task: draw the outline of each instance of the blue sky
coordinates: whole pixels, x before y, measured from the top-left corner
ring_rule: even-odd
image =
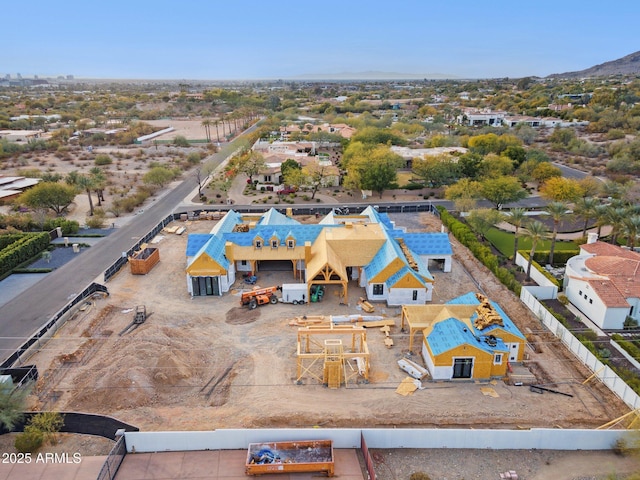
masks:
[[[73,74],[77,77],[151,79],[277,79],[309,74],[335,74],[373,71],[423,75],[438,74],[466,78],[542,76],[587,68],[640,50],[640,37],[637,23],[640,16],[640,2],[633,0],[586,1],[580,0],[495,1],[461,0],[351,0],[291,1],[243,0],[121,1],[32,0],[24,2],[6,0],[2,8],[3,21],[0,36],[0,75],[21,73],[24,77]]]

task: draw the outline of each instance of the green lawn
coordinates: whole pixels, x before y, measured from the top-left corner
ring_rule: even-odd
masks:
[[[514,242],[514,234],[493,227],[486,235],[486,238],[504,255],[510,258],[513,254]],[[564,251],[572,251],[578,254],[580,249],[574,242],[568,241],[556,241],[555,252]],[[518,245],[519,250],[525,250],[529,251],[531,248],[531,241],[520,233]],[[551,240],[545,240],[536,246],[536,251],[550,250]]]

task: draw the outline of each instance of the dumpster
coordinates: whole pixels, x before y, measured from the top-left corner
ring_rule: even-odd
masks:
[[[313,440],[311,441],[292,441],[257,443],[249,444],[245,468],[246,475],[258,475],[272,473],[324,472],[329,478],[334,476],[334,462],[332,440]]]

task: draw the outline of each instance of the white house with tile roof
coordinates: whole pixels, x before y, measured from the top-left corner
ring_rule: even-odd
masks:
[[[640,254],[618,246],[598,241],[592,235],[591,242],[581,246],[580,254],[568,260],[565,273],[564,290],[569,301],[602,329],[623,329],[627,315],[640,321]]]

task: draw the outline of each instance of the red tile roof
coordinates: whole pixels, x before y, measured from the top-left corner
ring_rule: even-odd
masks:
[[[597,295],[607,307],[629,307],[626,298],[640,298],[640,254],[603,242],[597,242],[592,244],[582,245],[581,248],[588,253],[596,255],[585,260],[585,266],[595,274],[602,276],[602,279],[593,279],[587,280]]]

